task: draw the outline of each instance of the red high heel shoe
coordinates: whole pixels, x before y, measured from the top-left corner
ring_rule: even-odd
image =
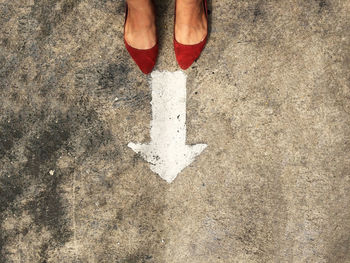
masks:
[[[175,37],[175,18],[174,19],[174,38],[173,36],[174,47],[176,58],[179,65],[184,70],[190,67],[195,60],[199,57],[207,41],[208,34],[208,30],[207,28],[207,33],[204,39],[200,42],[196,44],[190,45],[182,44],[177,41]],[[203,0],[204,11],[206,16],[207,24],[208,22],[208,17],[207,0]],[[176,0],[175,1],[175,16],[176,18]]]
[[[127,18],[128,12],[128,7],[126,3],[125,6],[125,12],[124,33],[124,43],[127,50],[132,58],[144,74],[148,74],[152,72],[154,66],[155,66],[158,54],[158,40],[156,43],[152,48],[148,49],[138,49],[133,47],[128,44],[125,38],[125,26]]]

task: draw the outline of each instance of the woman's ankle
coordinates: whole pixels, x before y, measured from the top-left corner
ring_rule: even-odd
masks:
[[[154,8],[152,4],[146,5],[140,5],[135,7],[132,3],[130,6],[128,0],[128,12],[127,21],[125,27],[125,38],[128,43],[133,47],[141,49],[146,49],[150,48],[154,46],[156,42],[156,32],[155,17]],[[134,2],[133,0],[129,2]]]
[[[203,40],[207,32],[207,21],[202,0],[199,1],[195,0],[177,0],[176,5],[176,14],[175,33],[177,41],[183,44],[195,44]]]

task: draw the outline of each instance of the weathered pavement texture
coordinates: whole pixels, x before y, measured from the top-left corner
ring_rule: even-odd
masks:
[[[128,55],[123,45],[124,5],[122,1],[110,0],[0,0],[0,249],[0,262],[164,262],[168,263],[295,262],[350,262],[350,2],[346,0],[290,0],[272,1],[214,0],[210,2],[210,39],[200,59],[187,72],[187,144],[207,143],[209,147],[169,185],[149,169],[149,164],[127,146],[130,141],[145,143],[150,141],[151,100],[150,77],[141,74]],[[158,26],[161,46],[156,71],[178,71],[172,46],[174,1],[157,0]]]

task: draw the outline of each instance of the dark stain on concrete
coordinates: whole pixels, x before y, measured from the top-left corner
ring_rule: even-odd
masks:
[[[4,157],[11,149],[16,141],[18,141],[23,135],[23,130],[22,132],[23,126],[24,124],[22,120],[21,120],[15,116],[7,116],[0,124],[0,159]],[[11,159],[11,155],[9,155],[8,158]]]
[[[40,256],[40,263],[46,263],[48,259],[48,255],[47,253],[49,246],[49,244],[48,243],[44,243],[40,248],[39,252]]]
[[[263,12],[261,8],[261,4],[260,1],[257,5],[256,3],[253,13],[253,21],[254,23],[258,21],[257,20],[263,16]]]
[[[55,163],[59,157],[58,151],[62,148],[67,148],[67,141],[70,137],[72,133],[72,124],[66,119],[58,118],[57,123],[55,120],[50,122],[45,129],[39,133],[36,137],[30,139],[27,146],[27,150],[26,154],[28,159],[25,170],[32,183],[37,182],[45,186],[25,207],[33,217],[38,225],[47,227],[51,233],[54,242],[58,244],[63,244],[69,240],[71,233],[67,225],[69,222],[66,218],[66,213],[61,200],[59,186],[65,176],[69,176],[69,174],[64,174],[57,168]],[[48,172],[52,169],[53,175]]]
[[[318,3],[319,8],[318,13],[320,13],[324,10],[328,8],[329,8],[329,3],[325,0],[316,0]]]
[[[67,120],[65,121],[61,119],[60,121],[48,123],[47,127],[29,139],[26,144],[26,154],[27,161],[23,168],[18,174],[0,178],[1,184],[6,191],[0,195],[2,200],[1,213],[9,208],[15,213],[19,213],[23,210],[27,210],[35,219],[34,224],[43,227],[47,227],[52,235],[52,240],[54,244],[63,244],[69,240],[71,233],[67,227],[68,221],[65,214],[65,210],[62,204],[59,189],[60,182],[65,175],[56,168],[55,163],[58,157],[57,151],[66,145],[71,133],[71,126]],[[37,184],[44,185],[39,193],[29,199],[24,208],[13,203],[17,197],[21,195],[30,187]],[[56,170],[54,175],[49,174],[50,169]],[[2,237],[2,244],[6,242],[6,235]]]
[[[32,15],[36,18],[40,25],[40,30],[39,39],[41,40],[49,36],[57,25],[63,21],[66,16],[68,16],[81,1],[82,0],[68,0],[58,3],[61,1],[48,1],[50,2],[40,0],[36,2],[32,9]],[[59,4],[61,8],[56,10],[55,7]]]
[[[67,176],[66,174],[62,173],[56,168],[54,176],[47,172],[48,177],[44,175],[42,179],[44,182],[45,187],[35,198],[28,203],[25,208],[31,213],[34,219],[34,222],[42,227],[46,227],[51,233],[53,241],[58,245],[62,245],[67,242],[70,238],[72,234],[69,228],[70,221],[66,218],[66,212],[61,199],[59,186],[62,180],[62,177]]]
[[[114,102],[114,106],[118,106],[122,105],[130,107],[134,110],[139,110],[148,107],[151,100],[151,93],[149,89],[139,89],[141,87],[150,85],[144,81],[136,81],[129,76],[129,73],[133,70],[126,64],[119,64],[111,63],[106,65],[99,65],[94,69],[86,69],[79,74],[85,75],[86,73],[92,75],[90,74],[96,75],[97,79],[97,89],[96,86],[93,90],[95,96],[101,97],[109,101],[114,101],[116,97],[118,99]]]
[[[19,195],[23,192],[22,185],[23,185],[22,180],[22,179],[18,177],[13,177],[9,175],[11,174],[6,174],[9,176],[4,176],[0,178],[0,184],[2,189],[6,189],[6,191],[3,191],[0,196],[0,202],[1,200],[0,207],[0,219],[4,218],[3,217],[3,213],[7,208],[11,206],[12,203],[16,198]]]
[[[18,66],[19,58],[16,56],[18,55],[12,55],[10,58],[0,57],[0,76],[1,80],[0,83],[0,87],[3,89],[9,86],[8,85],[9,82],[7,78],[12,75],[10,74],[13,72],[17,69],[17,64]]]
[[[134,93],[136,93],[135,88],[133,88],[133,79],[129,78],[129,74],[132,70],[127,64],[103,63],[94,65],[93,67],[87,67],[79,69],[75,72],[75,78],[74,83],[75,87],[83,90],[87,89],[87,91],[92,95],[108,101],[114,101],[117,96],[120,101],[125,100],[130,97]]]
[[[70,136],[73,123],[68,122],[70,121],[66,119],[62,119],[66,116],[62,116],[56,119],[58,120],[53,120],[48,124],[46,128],[39,133],[36,137],[30,139],[26,149],[28,150],[27,157],[28,159],[27,168],[31,169],[31,167],[35,166],[39,166],[52,159],[57,151],[63,146],[65,145]]]
[[[110,131],[105,128],[96,111],[89,106],[86,101],[82,100],[83,105],[72,106],[65,112],[54,110],[44,105],[36,110],[27,108],[18,114],[10,113],[0,124],[1,157],[11,159],[3,169],[4,176],[0,177],[0,183],[1,189],[7,189],[0,194],[0,225],[3,221],[6,213],[20,215],[24,210],[33,217],[33,223],[39,229],[46,228],[50,233],[50,239],[48,243],[43,243],[39,251],[43,263],[46,259],[48,251],[57,246],[61,246],[71,239],[72,233],[70,229],[71,219],[67,216],[66,205],[63,200],[61,185],[71,179],[71,175],[74,171],[74,166],[61,170],[56,164],[62,153],[68,153],[77,157],[77,163],[83,162],[85,158],[94,154],[101,146],[113,141]],[[20,164],[19,157],[14,154],[19,146],[16,142],[23,139],[25,150],[21,159],[27,160],[24,164]],[[77,156],[72,139],[79,134],[84,152]],[[7,244],[8,238],[14,233],[9,233],[2,229],[0,233],[0,248]],[[118,149],[111,151],[104,151],[102,155],[113,158],[119,155]],[[16,202],[17,198],[26,198],[27,202],[23,206]],[[24,197],[28,189],[35,187],[36,192]],[[1,250],[0,257],[7,259],[6,251]],[[22,167],[16,172],[13,166]],[[54,174],[50,174],[50,170],[54,171]]]
[[[6,243],[6,241],[8,238],[8,234],[6,232],[2,231],[0,233],[0,261],[1,263],[5,263],[6,258],[4,253],[3,252],[3,248]]]
[[[23,137],[27,134],[29,130],[28,125],[35,119],[40,119],[40,113],[26,113],[26,109],[16,114],[13,112],[6,112],[7,117],[1,122],[0,127],[0,159],[5,157],[10,161],[9,164],[2,167],[2,172],[3,170],[5,176],[0,177],[0,184],[3,189],[6,189],[6,191],[2,192],[0,196],[0,219],[2,218],[3,212],[11,206],[13,201],[23,192],[23,188],[26,183],[20,176],[17,176],[17,172],[13,172],[13,167],[12,163],[18,162],[17,157],[13,153],[13,149],[17,148],[16,143]],[[22,172],[18,172],[20,174]]]
[[[128,65],[122,64],[116,64],[112,63],[114,64],[108,64],[105,68],[101,68],[97,69],[98,79],[99,93],[106,93],[110,95],[111,94],[116,92],[114,91],[121,89],[125,89],[128,84],[130,84],[130,82],[128,78],[128,74],[131,70]]]
[[[123,263],[146,263],[151,261],[152,260],[152,256],[147,253],[143,253],[137,252],[139,253],[135,253],[128,256],[124,259],[118,262]]]

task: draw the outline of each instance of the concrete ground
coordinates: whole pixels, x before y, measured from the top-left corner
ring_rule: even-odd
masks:
[[[187,144],[207,143],[208,147],[170,184],[151,171],[147,162],[127,146],[129,142],[150,142],[151,103],[150,76],[143,75],[131,60],[123,44],[124,3],[119,0],[0,0],[0,227],[0,262],[124,262],[208,263],[259,262],[350,262],[350,2],[346,0],[290,0],[272,1],[214,0],[210,2],[210,39],[200,59],[187,72]],[[173,11],[174,1],[157,0],[160,52],[155,71],[179,71],[172,46]]]

